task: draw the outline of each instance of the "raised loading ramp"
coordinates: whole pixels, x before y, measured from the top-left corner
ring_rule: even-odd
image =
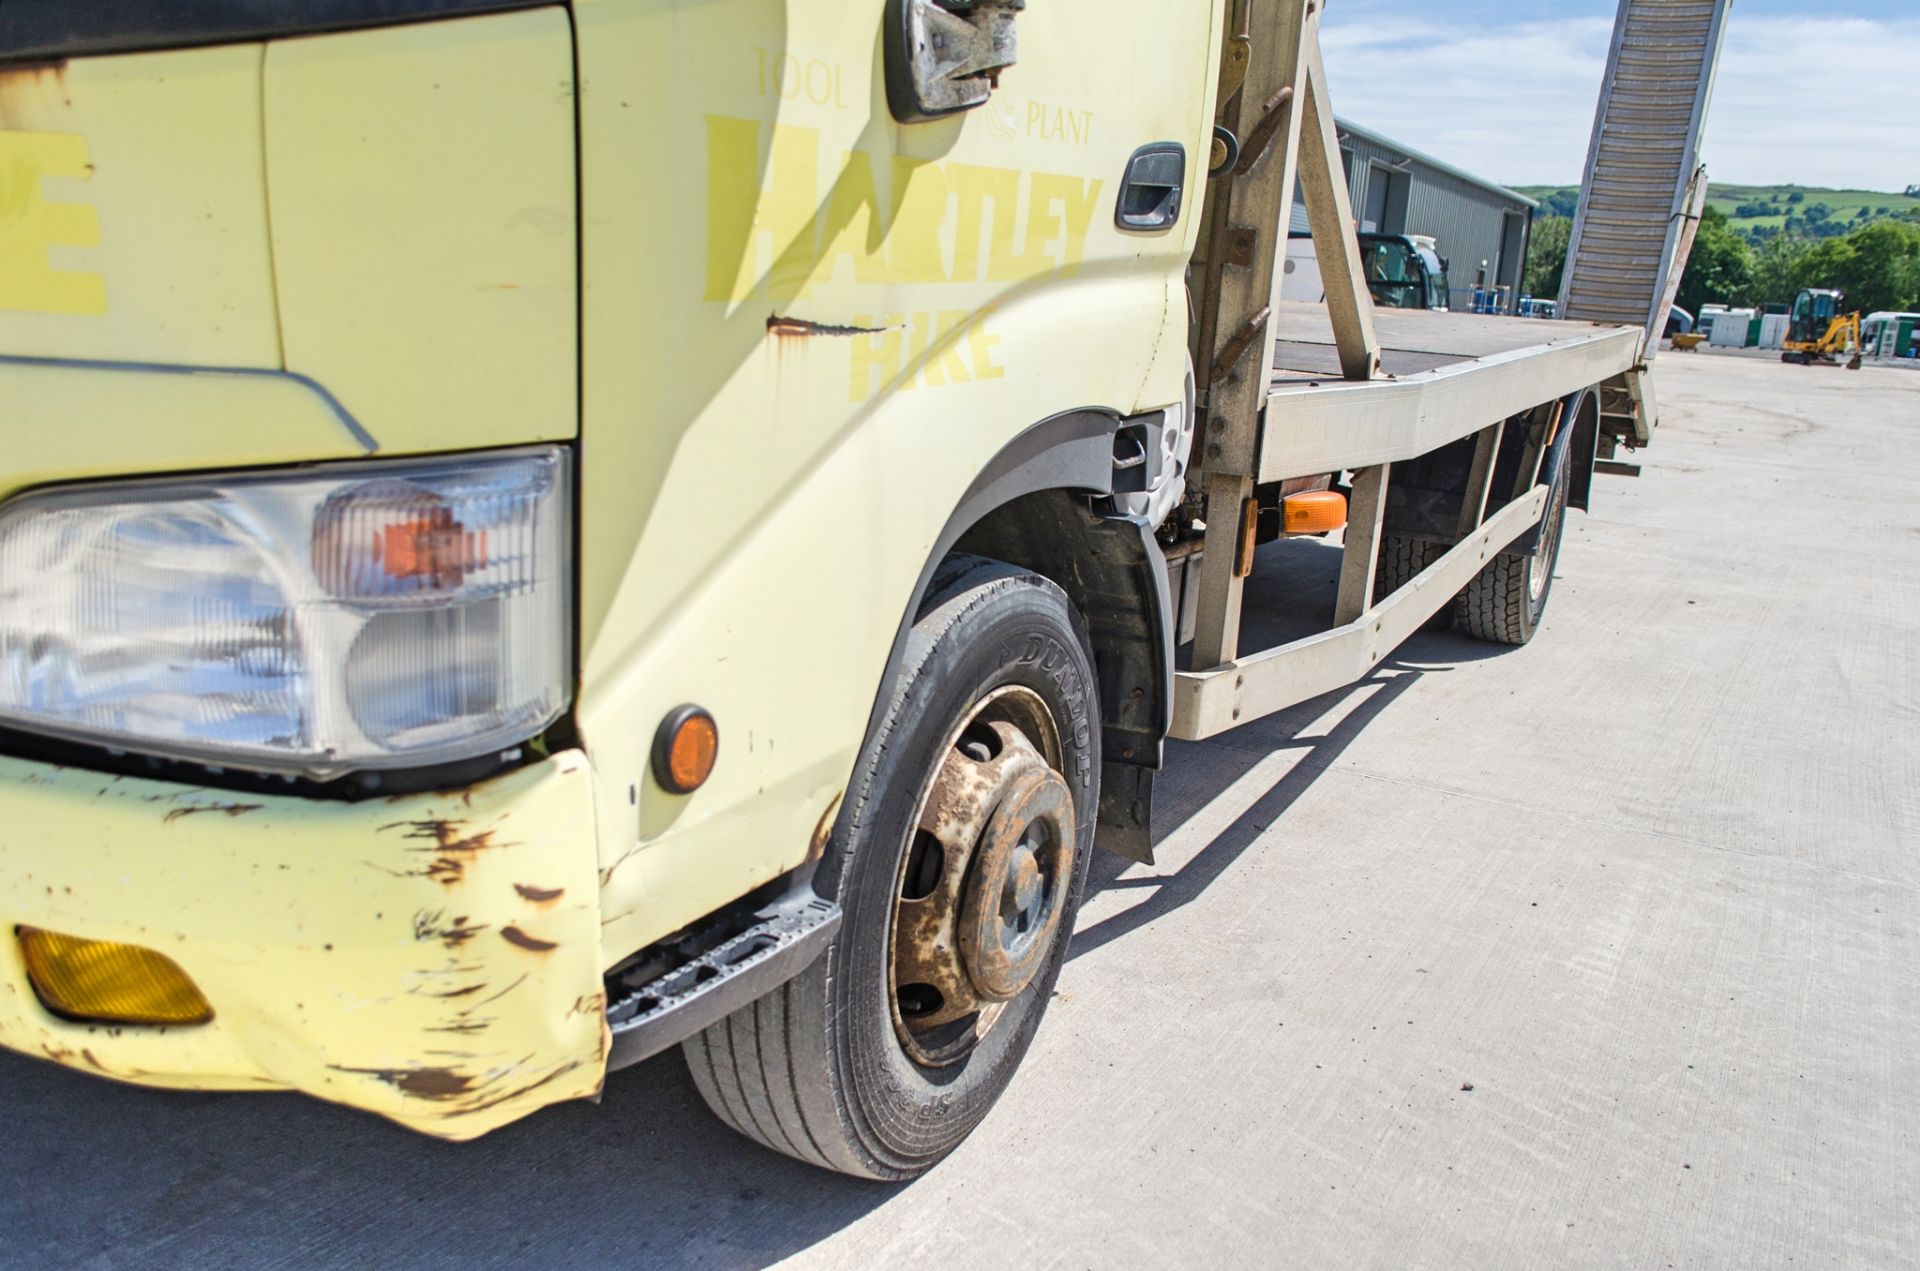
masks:
[[[1731,0],[1622,0],[1615,26],[1558,306],[1564,318],[1638,326],[1647,331],[1649,352],[1658,345],[1707,191],[1699,160],[1700,141]]]

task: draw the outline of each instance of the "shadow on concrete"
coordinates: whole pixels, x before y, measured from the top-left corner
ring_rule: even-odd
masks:
[[[845,1179],[764,1151],[720,1127],[705,1110],[676,1051],[610,1078],[603,1106],[560,1105],[469,1145],[439,1144],[366,1115],[285,1094],[190,1094],[141,1090],[10,1054],[0,1054],[0,1113],[12,1176],[0,1193],[0,1266],[141,1265],[196,1267],[494,1265],[758,1266],[806,1248],[900,1193],[897,1189]]]
[[[1068,959],[1078,958],[1158,920],[1198,898],[1279,818],[1299,799],[1373,721],[1429,671],[1392,665],[1386,675],[1378,672],[1358,684],[1314,700],[1251,726],[1267,736],[1260,746],[1235,745],[1230,752],[1239,762],[1216,761],[1205,768],[1205,784],[1197,789],[1189,781],[1178,793],[1181,805],[1200,808],[1219,796],[1274,750],[1298,748],[1306,752],[1263,795],[1175,871],[1125,880],[1118,877],[1134,864],[1105,852],[1095,857],[1088,883],[1089,891],[1151,889],[1151,898],[1074,933]],[[1358,694],[1365,698],[1322,736],[1303,736],[1300,732],[1342,701]],[[1182,754],[1210,743],[1169,743],[1168,776],[1180,780]],[[1156,842],[1172,828],[1157,814]]]
[[[1509,647],[1486,643],[1445,631],[1421,631],[1365,679],[1263,719],[1248,722],[1220,739],[1204,743],[1170,742],[1156,793],[1155,840],[1162,841],[1181,818],[1178,810],[1204,808],[1275,751],[1302,749],[1299,760],[1245,811],[1175,871],[1122,880],[1133,863],[1103,852],[1091,863],[1089,894],[1105,890],[1152,890],[1151,899],[1075,932],[1069,958],[1081,957],[1162,918],[1199,897],[1330,768],[1367,727],[1424,676],[1512,652]],[[1247,652],[1271,648],[1319,633],[1331,624],[1338,583],[1341,548],[1322,539],[1284,539],[1261,547],[1245,595],[1241,648]],[[1304,732],[1343,703],[1358,698],[1358,703],[1322,735]],[[1187,758],[1204,746],[1213,749],[1212,761],[1203,765]]]

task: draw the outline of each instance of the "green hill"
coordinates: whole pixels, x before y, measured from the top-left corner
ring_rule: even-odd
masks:
[[[1780,229],[1790,213],[1798,220],[1824,221],[1840,228],[1858,227],[1876,219],[1899,218],[1920,220],[1920,198],[1898,193],[1857,190],[1839,190],[1791,185],[1751,186],[1714,183],[1709,189],[1709,203],[1723,213],[1737,229]],[[1543,214],[1571,215],[1578,198],[1578,186],[1521,186],[1519,191],[1541,201]],[[1824,217],[1816,215],[1821,207],[1826,209]]]

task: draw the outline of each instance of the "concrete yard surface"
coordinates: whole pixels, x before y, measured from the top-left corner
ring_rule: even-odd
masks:
[[[1599,477],[1594,514],[1573,513],[1544,632],[1520,651],[1422,633],[1367,682],[1203,745],[1172,745],[1160,795],[1160,864],[1136,868],[1102,857],[1056,1000],[1018,1079],[981,1131],[929,1177],[905,1187],[857,1183],[784,1160],[729,1135],[706,1115],[675,1053],[613,1077],[602,1105],[558,1108],[470,1146],[448,1146],[291,1095],[171,1095],[119,1087],[25,1058],[0,1055],[0,1107],[9,1179],[0,1193],[0,1259],[15,1265],[758,1265],[789,1257],[799,1266],[1803,1267],[1920,1265],[1920,443],[1920,376],[1663,355],[1657,371],[1665,419],[1638,480]],[[1280,630],[1330,604],[1330,546],[1311,542],[1267,552],[1255,585],[1287,591],[1253,619]]]

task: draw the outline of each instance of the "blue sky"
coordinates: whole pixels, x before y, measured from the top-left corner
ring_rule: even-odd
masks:
[[[1321,34],[1335,108],[1340,115],[1492,179],[1512,184],[1573,184],[1581,175],[1616,5],[1613,0],[1329,0]],[[1702,151],[1714,180],[1743,184],[1785,183],[1898,191],[1920,180],[1920,4],[1905,0],[1869,5],[1852,0],[1735,0]]]

